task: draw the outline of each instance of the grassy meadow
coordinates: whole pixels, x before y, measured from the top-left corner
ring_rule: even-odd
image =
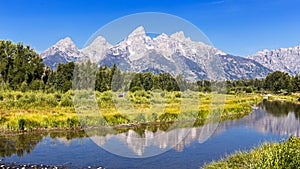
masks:
[[[82,125],[89,126],[131,124],[150,123],[159,123],[195,119],[205,119],[210,117],[217,116],[224,120],[231,118],[236,118],[247,114],[251,112],[251,105],[257,104],[262,100],[261,96],[254,94],[224,95],[215,95],[198,92],[178,92],[146,91],[140,90],[133,92],[127,92],[125,97],[118,97],[118,94],[110,91],[93,93],[92,101],[85,96],[88,92],[81,94],[80,98],[84,98],[74,106],[73,98],[74,94],[71,90],[65,93],[45,93],[41,91],[30,92],[10,91],[6,90],[1,92],[0,97],[0,130],[5,131],[10,130],[14,131],[23,130],[48,129],[61,129],[78,128]],[[88,107],[91,102],[95,104],[94,108]],[[219,104],[222,106],[214,106]]]

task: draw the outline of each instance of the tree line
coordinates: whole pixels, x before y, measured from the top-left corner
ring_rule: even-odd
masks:
[[[137,73],[133,72],[122,72],[115,64],[111,67],[105,66],[99,66],[88,61],[82,64],[71,62],[64,64],[60,62],[54,71],[44,64],[42,58],[29,46],[25,46],[21,43],[14,44],[10,41],[0,40],[0,79],[1,89],[26,91],[31,90],[42,90],[48,92],[65,92],[71,89],[75,81],[77,87],[84,88],[87,86],[94,86],[95,90],[102,92],[110,90],[117,91],[121,89],[127,91],[145,90],[146,91],[156,89],[171,91],[177,91],[190,90],[206,92],[217,91],[213,88],[218,82],[211,80],[200,80],[196,82],[187,82],[181,74],[175,77],[168,73],[164,73],[154,74],[150,72]],[[226,93],[253,92],[263,92],[288,93],[300,91],[300,79],[298,75],[292,77],[287,73],[277,71],[269,74],[265,79],[252,79],[230,80],[223,81],[226,87]]]

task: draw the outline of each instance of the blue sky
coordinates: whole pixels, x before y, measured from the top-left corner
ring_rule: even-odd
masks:
[[[176,0],[153,0],[149,1],[133,0],[128,1],[104,0],[80,0],[82,1],[70,0],[0,0],[0,39],[7,39],[17,42],[21,41],[30,45],[38,51],[42,51],[62,38],[70,36],[78,47],[81,48],[91,35],[103,26],[113,20],[123,16],[140,12],[160,12],[172,14],[188,20],[202,30],[216,47],[227,53],[243,56],[249,55],[263,49],[271,49],[283,47],[292,47],[300,44],[300,0],[205,0],[201,1],[189,0],[180,1]]]

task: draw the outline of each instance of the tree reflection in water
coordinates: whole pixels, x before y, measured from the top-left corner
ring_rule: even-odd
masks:
[[[300,116],[300,104],[297,104],[289,102],[273,101],[264,101],[264,102],[260,104],[260,107],[266,110],[268,113],[273,115],[277,117],[282,117],[286,116],[290,113],[294,113],[296,118],[299,120]]]
[[[82,131],[67,131],[63,132],[40,132],[28,133],[16,134],[0,135],[0,157],[9,157],[15,154],[20,157],[22,157],[25,153],[30,154],[31,151],[35,149],[36,145],[40,142],[46,137],[48,136],[53,139],[58,138],[66,138],[67,140],[71,140],[75,138],[79,138],[86,137],[86,134]]]

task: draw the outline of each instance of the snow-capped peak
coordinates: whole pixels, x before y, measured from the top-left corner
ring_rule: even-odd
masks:
[[[185,40],[186,38],[183,32],[184,31],[180,31],[178,32],[177,32],[171,35],[170,37],[178,40]]]
[[[98,37],[94,39],[92,43],[91,43],[83,49],[82,50],[82,55],[86,56],[92,60],[95,61],[99,61],[104,58],[107,51],[107,50],[111,48],[112,46],[111,44],[107,42],[105,38],[101,36],[98,36]]]
[[[168,39],[169,38],[167,34],[163,33],[159,35],[156,37],[152,39],[154,40],[159,40]]]
[[[111,44],[107,42],[105,38],[101,36],[96,37],[88,46],[84,47],[87,48],[91,46],[93,46],[102,47],[99,45],[106,45],[111,47],[112,45]]]
[[[67,38],[62,39],[52,46],[47,49],[41,54],[42,58],[46,58],[45,57],[54,55],[59,54],[63,56],[70,57],[79,57],[80,55],[80,53],[78,49],[74,43],[71,39],[70,37],[65,37]]]
[[[145,37],[146,35],[145,30],[143,26],[140,26],[138,27],[128,35],[128,39],[132,38],[136,38],[137,36],[141,36]]]
[[[272,50],[269,50],[265,49],[262,51],[260,51],[253,55],[247,57],[250,59],[252,59],[266,67],[274,71],[277,70],[285,72],[287,72],[292,75],[300,74],[300,59],[299,61],[300,55],[300,47],[299,45],[291,48],[280,48]]]
[[[116,45],[113,46],[107,42],[105,38],[100,36],[83,49],[79,51],[71,39],[72,38],[67,37],[59,41],[42,53],[43,61],[49,66],[54,69],[59,63],[75,62],[82,59],[89,58],[101,65],[106,65],[110,66],[115,63],[117,64],[119,68],[125,71],[138,71],[136,72],[150,71],[156,73],[163,72],[167,72],[173,75],[183,74],[185,78],[191,81],[198,79],[209,78],[215,77],[219,78],[218,73],[214,73],[210,67],[211,61],[217,57],[219,57],[222,64],[227,71],[225,75],[226,77],[231,79],[246,78],[258,78],[266,76],[271,71],[254,61],[244,58],[227,55],[221,51],[214,47],[201,42],[192,41],[189,37],[186,37],[182,31],[167,35],[163,33],[154,38],[147,36],[144,28],[141,26],[134,30],[122,41]],[[299,58],[300,47],[295,47],[296,50],[290,50],[283,57],[288,57],[291,53],[295,55],[295,59]],[[295,62],[295,69],[299,68],[300,62]],[[280,60],[284,60],[281,56]],[[280,49],[279,51],[284,51]]]

